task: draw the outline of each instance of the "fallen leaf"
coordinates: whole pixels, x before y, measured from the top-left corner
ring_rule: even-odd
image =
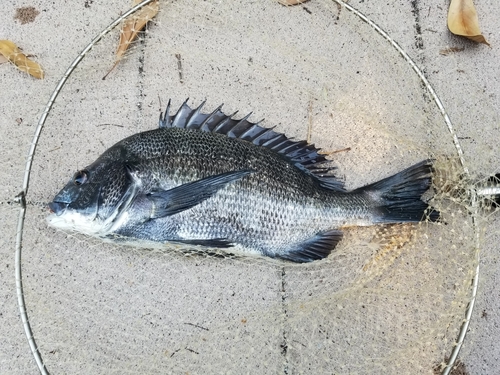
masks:
[[[448,15],[448,29],[454,34],[466,37],[476,42],[485,44],[489,46],[489,44],[481,33],[479,26],[478,16],[472,0],[451,0]]]
[[[309,0],[278,0],[279,3],[286,6],[291,6],[300,4],[305,2]]]
[[[117,61],[121,58],[130,45],[135,39],[139,33],[151,19],[155,17],[159,10],[159,5],[158,0],[155,0],[132,15],[125,21],[122,27],[119,44],[116,54]],[[138,4],[143,0],[134,0],[133,5],[134,6]]]
[[[41,79],[44,77],[44,72],[39,64],[31,60],[25,55],[20,51],[16,44],[8,40],[0,40],[0,52],[6,59],[12,63],[21,70],[31,75],[36,78]]]
[[[114,64],[108,73],[102,78],[104,79],[116,66],[123,57],[132,42],[134,41],[138,34],[146,25],[151,19],[155,17],[159,10],[159,4],[158,0],[155,0],[127,18],[124,22],[120,31],[120,38],[116,54],[116,59]],[[133,0],[133,6],[138,4],[143,0]]]

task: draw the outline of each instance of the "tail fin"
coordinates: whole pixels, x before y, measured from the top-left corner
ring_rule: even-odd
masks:
[[[378,222],[385,223],[418,222],[427,219],[431,221],[438,221],[440,214],[421,199],[423,194],[428,190],[431,184],[432,160],[425,160],[392,176],[360,189],[369,194],[379,204],[378,208],[379,212],[378,218]]]

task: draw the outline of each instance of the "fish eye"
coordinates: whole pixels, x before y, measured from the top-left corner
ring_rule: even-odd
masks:
[[[75,185],[79,186],[87,182],[88,178],[88,171],[84,170],[83,170],[76,172],[73,178],[73,181]]]

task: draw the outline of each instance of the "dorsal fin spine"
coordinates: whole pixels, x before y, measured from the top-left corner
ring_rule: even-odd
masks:
[[[303,146],[303,142],[306,143],[308,143],[304,141],[299,141],[301,142],[293,143],[287,146],[280,150],[281,153],[285,153],[289,155],[290,155],[290,149],[293,149],[293,153],[294,152],[299,149]]]
[[[261,144],[262,147],[271,148],[273,147],[275,142],[278,141],[282,142],[281,141],[281,139],[285,138],[286,140],[286,136],[283,136],[285,135],[278,133],[274,133],[277,135],[272,138],[266,141],[265,143]]]
[[[261,142],[262,138],[271,133],[274,133],[274,128],[276,127],[272,127],[270,128],[265,128],[264,127],[265,131],[255,138],[254,137],[253,143],[259,145],[259,146],[263,144]]]
[[[184,116],[185,118],[184,113],[187,111],[191,111],[191,109],[187,103],[189,99],[189,97],[182,105],[179,109],[174,117],[172,122],[171,127],[175,127],[184,128],[186,124],[184,122],[183,124]]]
[[[220,133],[224,126],[231,120],[234,115],[236,115],[237,111],[234,112],[234,113],[228,116],[222,120],[221,121],[213,130],[213,132],[218,133]]]
[[[228,132],[228,136],[230,134],[236,138],[240,138],[241,134],[238,134],[238,128],[243,128],[243,133],[245,130],[244,126],[248,126],[253,124],[246,120],[252,115],[252,112],[248,114],[238,121],[239,120],[235,120],[235,123]]]
[[[188,128],[190,128],[192,124],[194,124],[196,120],[196,119],[200,114],[202,108],[206,102],[206,100],[205,100],[195,109],[189,117],[189,119],[185,127]]]
[[[222,114],[221,110],[223,106],[223,104],[221,104],[209,115],[207,117],[200,125],[200,130],[210,132],[214,131],[208,127],[208,122],[216,116],[219,112]]]
[[[283,149],[289,146],[292,141],[291,141],[287,139],[277,144],[272,147],[271,146],[271,151],[272,150],[281,154]],[[293,146],[293,143],[292,144]]]
[[[244,139],[254,131],[259,128],[258,125],[258,123],[256,123],[254,124],[243,132],[240,136],[241,139]]]
[[[171,99],[169,99],[166,109],[164,113],[160,113],[159,126],[161,128],[166,128],[171,127],[170,111],[171,103]]]

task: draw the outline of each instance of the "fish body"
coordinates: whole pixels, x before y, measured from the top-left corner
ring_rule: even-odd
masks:
[[[174,116],[169,115],[170,102],[164,117],[160,116],[160,128],[132,135],[109,148],[92,164],[75,174],[49,205],[52,214],[46,219],[51,226],[118,241],[166,244],[170,242],[240,253],[254,254],[300,262],[307,262],[327,257],[342,237],[341,226],[366,225],[422,221],[429,206],[420,198],[431,185],[432,161],[426,160],[391,177],[352,191],[347,191],[318,149],[304,141],[292,141],[284,135],[250,122],[245,118],[238,120],[226,115],[218,108],[209,114],[201,112],[201,106],[191,110],[186,101]],[[434,211],[427,216],[432,222],[440,215]]]

